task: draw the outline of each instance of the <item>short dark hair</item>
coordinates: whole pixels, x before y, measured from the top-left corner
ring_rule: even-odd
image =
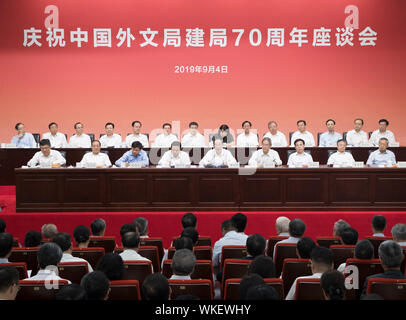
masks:
[[[147,235],[148,231],[148,220],[146,218],[142,217],[138,217],[134,219],[133,222],[138,224],[140,236],[142,236]]]
[[[72,245],[72,241],[71,236],[67,233],[64,232],[60,232],[52,238],[52,242],[57,244],[61,249],[64,252],[68,250]]]
[[[143,149],[143,146],[141,142],[139,141],[134,141],[131,146],[134,150],[136,148]]]
[[[246,120],[244,121],[243,121],[241,126],[243,127],[245,124],[246,123],[248,123],[250,126],[251,128],[252,124],[250,121]]]
[[[170,126],[168,127],[172,128],[172,125],[169,123],[164,123],[162,126],[162,128],[165,128],[165,126]]]
[[[294,142],[295,147],[297,143],[298,142],[302,142],[303,144],[304,145],[305,145],[305,141],[304,140],[299,138],[300,139],[296,139]]]
[[[109,125],[111,125],[113,128],[114,130],[115,126],[114,123],[110,122],[108,122],[105,124],[105,128]]]
[[[364,124],[364,120],[360,118],[356,118],[354,121],[354,123],[358,120],[360,120],[362,122],[362,126]]]
[[[385,122],[387,127],[389,125],[389,121],[386,119],[380,119],[378,123],[378,124],[382,122]]]
[[[345,279],[343,273],[336,270],[331,270],[322,274],[320,282],[321,286],[323,290],[330,299],[331,300],[342,300],[344,299],[345,289]]]
[[[311,254],[310,259],[311,257],[312,262],[318,265],[324,265],[329,267],[332,265],[333,261],[333,257],[332,253],[330,249],[323,247],[317,246],[312,250]]]
[[[189,212],[184,214],[181,221],[183,229],[184,228],[191,227],[196,228],[197,223],[197,219],[195,215],[193,213]]]
[[[0,219],[0,233],[4,233],[6,230],[6,222],[2,219]]]
[[[97,265],[97,270],[103,272],[107,277],[110,281],[121,280],[123,279],[124,274],[125,270],[124,263],[122,258],[119,254],[110,252],[104,255],[99,261]]]
[[[146,300],[169,300],[169,296],[170,292],[168,279],[160,273],[155,273],[148,275],[145,279],[142,284],[142,291]]]
[[[18,285],[19,281],[19,274],[16,268],[15,267],[7,266],[0,266],[0,292],[4,292],[8,290],[11,286],[16,285]]]
[[[50,140],[48,139],[41,139],[39,144],[40,146],[44,146],[46,145],[51,146]]]
[[[316,243],[309,237],[304,237],[300,239],[297,244],[297,250],[299,254],[301,259],[310,259],[310,257],[312,250],[316,247]]]
[[[181,237],[189,237],[193,242],[195,245],[197,242],[199,237],[199,233],[198,232],[195,228],[191,227],[188,227],[184,229],[183,230],[181,233]]]
[[[265,250],[266,245],[266,241],[264,237],[262,235],[258,234],[252,234],[247,238],[246,245],[248,253],[248,254],[254,257],[261,255],[263,255]]]
[[[71,285],[63,286],[55,295],[55,300],[64,301],[72,301],[87,300],[87,293],[85,289],[78,284],[69,284]]]
[[[49,130],[52,125],[56,125],[58,128],[58,124],[56,122],[51,122],[51,124],[50,122],[48,126]]]
[[[246,275],[242,278],[242,279],[240,283],[240,300],[245,300],[247,296],[248,290],[252,287],[263,284],[265,284],[265,282],[263,278],[259,275],[254,273]]]
[[[303,122],[306,127],[307,124],[305,120],[298,120],[297,123],[298,126],[299,124],[299,123]]]
[[[193,121],[189,123],[189,128],[193,125],[198,127],[198,123],[194,121]]]
[[[40,246],[42,238],[42,236],[40,232],[35,230],[31,230],[27,232],[25,236],[24,245],[26,247],[36,247]]]
[[[137,232],[137,226],[133,223],[125,223],[127,224],[123,224],[120,229],[120,234],[122,238],[124,234],[128,232]]]
[[[263,144],[264,141],[268,141],[271,146],[272,144],[272,140],[268,137],[264,137],[261,142]]]
[[[401,266],[402,261],[404,257],[403,253],[402,248],[399,244],[392,240],[387,240],[383,242],[379,245],[378,251],[379,257],[382,261],[383,264],[388,268],[397,268]]]
[[[177,147],[181,148],[181,142],[179,141],[173,141],[171,144],[171,150],[172,148],[173,147]]]
[[[375,215],[372,219],[372,225],[376,231],[384,231],[384,230],[386,227],[386,218],[382,215]]]
[[[80,122],[77,122],[74,124],[74,128],[75,130],[78,124],[80,124],[84,125]]]
[[[139,123],[141,127],[142,125],[142,123],[140,121],[136,120],[132,122],[132,127],[134,127],[135,123]]]
[[[289,222],[289,234],[293,237],[299,238],[302,237],[305,232],[306,228],[306,226],[304,222],[300,219],[294,219]]]
[[[104,300],[108,292],[110,286],[110,282],[104,273],[100,271],[94,271],[87,274],[82,278],[80,285],[87,291],[88,300]]]
[[[331,119],[328,119],[325,124],[327,125],[328,122],[331,121],[335,124],[334,125],[336,124],[335,120]]]
[[[255,257],[253,261],[251,263],[249,269],[249,273],[254,273],[259,275],[263,278],[274,278],[276,275],[276,270],[275,265],[272,258],[268,256],[262,255],[258,255],[260,256]]]
[[[5,257],[12,251],[13,245],[14,240],[12,235],[8,233],[1,233],[0,236],[0,258],[4,258]]]
[[[138,248],[139,246],[140,241],[140,237],[138,232],[126,232],[126,233],[122,235],[122,243],[123,247],[132,249],[134,248]]]
[[[53,242],[47,242],[42,245],[38,251],[37,256],[38,263],[41,269],[45,269],[48,266],[55,266],[59,263],[62,258],[63,253],[61,248],[60,247],[60,246]]]
[[[337,141],[337,145],[341,142],[345,142],[343,143],[347,144],[347,141],[344,139],[340,139],[338,140]]]
[[[81,226],[78,226],[74,229],[73,234],[75,240],[77,244],[84,243],[90,240],[90,231],[88,227],[83,225],[79,225]]]
[[[349,227],[340,232],[340,236],[342,240],[345,245],[354,245],[357,243],[358,239],[358,232],[353,228]]]
[[[106,223],[103,219],[99,218],[94,220],[93,220],[90,227],[93,235],[97,236],[101,233],[106,229]]]
[[[18,128],[21,124],[22,125],[24,124],[20,122],[15,125],[15,129],[18,130]]]
[[[98,142],[101,147],[101,142],[98,140],[96,139],[91,142],[92,146],[93,144],[93,143],[97,142],[97,144]]]
[[[374,248],[372,244],[369,240],[365,239],[358,242],[355,247],[354,255],[356,259],[364,259],[366,260],[373,259],[374,255]]]
[[[231,219],[226,219],[228,220],[224,220],[221,225],[221,230],[229,231],[234,230],[236,230],[236,226],[235,225]]]
[[[185,236],[178,238],[173,241],[173,246],[174,246],[176,250],[184,249],[188,249],[192,251],[193,251],[194,244],[193,240],[189,237]]]
[[[266,284],[261,284],[259,285],[250,287],[247,292],[245,300],[279,300],[279,296],[275,289],[275,288]]]
[[[235,213],[237,214],[233,215],[231,219],[235,225],[236,228],[238,232],[244,232],[245,229],[247,225],[247,216],[241,213]]]
[[[227,124],[223,124],[219,127],[219,131],[228,131],[229,130],[229,126]]]

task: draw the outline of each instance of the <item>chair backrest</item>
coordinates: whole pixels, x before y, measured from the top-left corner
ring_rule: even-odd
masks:
[[[105,253],[113,252],[116,246],[115,236],[106,236],[100,237],[96,236],[92,236],[91,235],[90,240],[88,247],[101,247],[105,249]]]
[[[172,246],[168,248],[168,259],[172,259],[175,253],[176,249],[176,248]]]
[[[52,285],[52,288],[47,288],[45,280],[39,280],[35,281],[29,280],[23,280],[19,282],[20,286],[20,290],[16,296],[16,300],[53,300],[55,295],[63,286],[68,285],[68,280],[58,280],[52,281],[52,283],[47,286]]]
[[[339,264],[345,263],[348,258],[352,258],[354,257],[355,245],[334,245],[330,246],[330,248],[331,252],[332,251],[334,263],[334,269],[336,269],[341,265]]]
[[[81,279],[89,272],[87,262],[62,262],[58,264],[58,268],[59,276],[64,279],[70,280],[73,283],[80,284]]]
[[[318,278],[309,278],[307,279],[298,279],[296,282],[295,300],[325,300],[325,298],[320,283],[320,279]]]
[[[87,134],[90,138],[92,143],[95,139],[95,135],[92,133],[88,133]]]
[[[10,257],[8,258],[9,262],[25,262],[28,270],[32,270],[32,274],[36,274],[38,270],[38,266],[37,255],[39,248],[40,247],[31,247],[29,248],[13,248]]]
[[[228,246],[224,246],[222,247],[221,260],[221,267],[223,267],[224,261],[226,259],[239,259],[243,258],[248,255],[247,254],[247,250],[246,246],[238,245],[232,245]]]
[[[98,247],[94,247],[92,248],[73,248],[72,255],[86,260],[92,267],[95,270],[100,259],[104,256],[105,252],[104,248]]]
[[[378,258],[378,251],[379,245],[383,242],[387,240],[392,240],[392,237],[366,237],[366,239],[370,241],[372,244],[374,248],[374,258]]]
[[[321,145],[320,144],[320,137],[322,133],[323,132],[318,132],[317,135],[317,146]]]
[[[223,272],[222,279],[222,289],[224,289],[225,282],[227,279],[234,278],[241,278],[248,273],[250,265],[252,261],[253,260],[243,259],[226,259],[224,262]]]
[[[140,241],[140,246],[156,246],[158,250],[159,260],[160,264],[161,263],[164,255],[163,242],[163,238],[161,237],[150,237],[148,238],[141,238]]]
[[[200,247],[201,246],[209,246],[213,245],[211,243],[211,237],[209,236],[199,236],[196,246]]]
[[[19,274],[19,280],[22,280],[28,278],[27,267],[26,263],[24,262],[16,262],[12,263],[4,263],[0,264],[0,266],[4,266],[15,267],[17,270]]]
[[[321,237],[317,237],[316,240],[317,244],[322,247],[330,248],[331,245],[340,245],[341,243],[341,238],[336,236],[319,236]]]
[[[40,141],[40,134],[38,133],[34,133],[32,134],[34,138],[34,139],[36,142],[37,143],[41,142]]]
[[[191,280],[168,280],[171,288],[171,299],[174,300],[177,296],[181,295],[190,294],[198,297],[202,300],[212,300],[213,296],[212,281],[205,279],[195,279]]]
[[[369,294],[374,293],[379,295],[385,300],[406,300],[406,279],[398,279],[376,278],[369,278],[368,281],[367,289],[366,293]]]
[[[41,242],[41,245],[48,242],[52,242],[52,239],[50,238],[42,238],[40,244]]]
[[[282,271],[284,259],[289,258],[297,258],[296,249],[296,243],[277,243],[275,246],[275,255],[274,260],[276,271],[276,276],[279,277]]]
[[[294,132],[289,132],[289,145],[291,145],[293,143],[292,138],[292,136]]]
[[[140,283],[141,287],[144,280],[148,275],[152,274],[152,263],[149,261],[135,260],[137,261],[131,261],[127,260],[129,261],[124,261],[125,272],[122,280],[138,280]]]
[[[116,281],[110,281],[110,291],[108,300],[141,300],[140,285],[138,280],[118,280]]]
[[[62,157],[66,159],[66,151],[59,151]]]
[[[266,250],[266,254],[271,257],[273,257],[273,253],[274,249],[276,243],[280,241],[289,238],[286,236],[270,236],[268,239],[267,249]]]
[[[226,280],[225,285],[223,299],[226,300],[240,300],[240,283],[242,279],[243,278],[232,278]],[[274,288],[278,294],[280,300],[283,300],[284,296],[284,287],[282,279],[278,278],[265,278],[264,280],[266,284]]]
[[[205,279],[212,280],[213,278],[213,272],[212,261],[210,260],[196,260],[194,270],[190,277],[193,279]],[[165,277],[169,279],[173,274],[171,266],[172,260],[168,260],[163,261],[162,273]]]
[[[143,247],[139,247],[138,252],[140,255],[148,259],[152,262],[153,270],[155,272],[160,272],[161,270],[161,268],[158,254],[158,250],[156,246],[141,246]]]
[[[285,289],[289,291],[294,282],[296,278],[303,276],[307,276],[312,275],[311,264],[310,259],[300,259],[288,258],[284,260],[282,271],[282,277]]]
[[[343,138],[346,142],[348,140],[346,139],[347,137],[347,132],[343,132]]]
[[[212,258],[212,250],[211,246],[195,246],[193,249],[193,251],[195,255],[197,260],[211,260]]]

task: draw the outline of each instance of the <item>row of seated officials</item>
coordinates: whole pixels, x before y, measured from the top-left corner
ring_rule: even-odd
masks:
[[[91,224],[92,237],[88,227],[82,225],[75,228],[73,234],[77,247],[73,248],[73,242],[69,233],[59,232],[54,224],[45,224],[40,232],[32,230],[27,232],[24,243],[25,248],[20,248],[11,234],[6,233],[6,223],[0,219],[0,300],[27,299],[92,300],[143,299],[152,300],[185,299],[265,300],[354,299],[406,299],[406,283],[404,253],[406,249],[406,225],[401,223],[394,225],[391,231],[393,237],[385,237],[386,218],[380,214],[372,218],[372,236],[358,242],[358,232],[343,220],[336,221],[333,228],[333,237],[317,237],[317,244],[310,238],[304,236],[306,225],[301,219],[290,220],[286,217],[277,217],[275,225],[277,237],[271,237],[267,240],[260,234],[246,235],[247,217],[239,212],[221,223],[222,236],[211,248],[211,240],[198,235],[196,215],[187,212],[182,218],[183,230],[179,238],[174,238],[170,248],[148,246],[148,241],[158,239],[148,237],[148,221],[142,217],[135,218],[133,222],[122,225],[120,231],[122,247],[117,246],[113,237],[105,237],[106,223],[103,219],[96,219]],[[95,259],[84,260],[81,254],[92,249],[101,254]],[[93,247],[102,245],[107,238],[114,242],[105,254],[105,249]],[[27,260],[27,255],[18,256],[18,252],[29,250],[34,254],[34,262]],[[199,248],[208,249],[210,256],[203,260],[199,258]],[[59,284],[51,289],[46,288],[45,281]],[[203,241],[210,246],[199,246]],[[153,249],[154,255],[150,255],[148,249]]]

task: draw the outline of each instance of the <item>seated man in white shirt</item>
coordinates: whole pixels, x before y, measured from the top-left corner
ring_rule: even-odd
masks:
[[[88,273],[92,272],[93,270],[92,266],[89,263],[89,262],[84,259],[72,256],[73,246],[72,239],[68,233],[61,232],[52,238],[52,242],[57,244],[61,249],[63,253],[62,257],[60,261],[61,262],[86,262],[88,267]]]
[[[272,142],[272,146],[275,147],[287,147],[288,143],[286,137],[282,132],[278,131],[278,125],[275,121],[271,121],[268,123],[268,127],[269,131],[263,136],[270,138]]]
[[[296,152],[291,154],[289,157],[288,162],[288,166],[293,168],[308,167],[311,162],[313,162],[313,159],[311,155],[305,152],[305,141],[302,139],[297,139],[294,144],[295,146]]]
[[[15,267],[7,266],[0,266],[0,301],[3,300],[15,300],[16,296],[19,291],[19,274],[16,268]]]
[[[76,132],[70,139],[69,142],[69,147],[76,148],[90,148],[91,146],[91,140],[90,136],[84,133],[83,134],[84,127],[82,123],[78,122],[74,124],[74,128]]]
[[[109,295],[111,290],[110,287],[110,282],[106,275],[101,271],[95,271],[85,275],[80,282],[80,286],[86,290],[87,300],[97,300],[99,301],[108,300]]]
[[[51,145],[49,139],[42,139],[40,142],[40,151],[35,153],[33,157],[27,164],[30,167],[34,167],[38,165],[41,167],[60,167],[66,164],[66,161],[59,151],[55,150],[51,150]]]
[[[37,258],[40,270],[38,271],[37,275],[24,279],[25,280],[43,280],[41,281],[49,280],[47,281],[54,280],[49,283],[53,284],[54,281],[61,280],[66,280],[62,278],[57,275],[58,270],[57,267],[58,263],[61,261],[63,254],[62,250],[58,244],[51,242],[47,242],[42,245],[38,251]],[[67,280],[69,284],[72,283],[68,280]]]
[[[296,284],[298,279],[306,279],[321,278],[322,274],[327,271],[332,270],[334,265],[332,252],[328,248],[316,246],[311,253],[311,264],[312,276],[304,276],[296,278],[286,297],[286,300],[294,300],[295,296],[296,288]]]
[[[389,145],[389,142],[387,138],[380,138],[379,141],[379,145],[378,150],[371,152],[369,156],[366,164],[369,166],[378,167],[390,167],[396,164],[396,158],[395,154],[391,151],[387,149]]]
[[[115,125],[111,122],[107,122],[109,123],[106,123],[105,128],[106,134],[100,137],[100,142],[102,147],[105,148],[113,147],[117,148],[121,147],[122,143],[122,139],[120,135],[115,133],[114,132]]]
[[[268,137],[264,137],[262,140],[262,149],[258,150],[255,151],[251,157],[248,163],[250,166],[254,166],[259,168],[263,168],[265,167],[275,165],[273,166],[278,166],[282,165],[282,162],[277,151],[271,149],[272,145],[272,140]]]
[[[246,235],[244,231],[245,231],[247,224],[247,216],[241,213],[237,213],[233,215],[231,219],[235,226],[237,230],[236,230],[238,235],[240,235],[242,239],[242,241],[246,241],[248,237],[248,235]]]
[[[297,124],[298,131],[294,132],[291,137],[291,147],[295,146],[295,141],[298,139],[302,139],[305,143],[307,147],[312,147],[316,146],[313,134],[307,131],[306,130],[306,126],[307,124],[305,120],[299,120],[298,119]]]
[[[294,219],[289,222],[289,238],[277,242],[278,244],[289,243],[293,243],[297,244],[300,239],[302,238],[304,233],[305,233],[306,227],[305,223],[300,219]],[[277,246],[274,247],[273,257],[275,260],[276,247]]]
[[[152,147],[159,148],[169,148],[174,141],[178,141],[178,139],[176,135],[174,135],[171,131],[173,126],[169,123],[164,123],[162,127],[164,132],[158,135],[157,135],[153,144]]]
[[[229,150],[223,149],[223,143],[222,139],[214,138],[214,149],[209,150],[199,163],[199,167],[226,167],[237,164],[236,160]]]
[[[104,219],[98,218],[94,220],[93,220],[91,224],[91,228],[92,236],[95,237],[101,237],[105,236],[106,227],[106,223]]]
[[[245,121],[242,123],[242,127],[244,131],[244,132],[238,135],[237,138],[237,147],[258,147],[259,143],[258,142],[258,138],[257,134],[251,132],[251,129],[252,125],[250,121]]]
[[[0,264],[4,263],[8,263],[10,262],[8,259],[10,256],[12,252],[14,240],[12,235],[8,233],[0,233]]]
[[[53,122],[52,122],[48,125],[49,131],[50,132],[47,132],[42,135],[42,139],[47,139],[50,141],[52,149],[53,148],[66,148],[67,146],[67,142],[65,134],[58,132],[58,127],[57,123]]]
[[[142,256],[138,253],[139,245],[140,241],[140,237],[138,232],[127,232],[122,235],[121,240],[122,238],[123,251],[120,255],[124,262],[127,261],[150,261],[150,260]]]
[[[399,223],[394,226],[393,226],[391,231],[393,239],[396,242],[401,246],[404,247],[406,247],[406,224],[400,223]]]
[[[205,147],[205,141],[204,136],[200,133],[198,131],[198,123],[196,122],[190,122],[189,125],[189,132],[182,137],[182,146],[185,147],[189,147],[193,148],[198,147]]]
[[[348,132],[346,136],[346,140],[349,146],[353,147],[357,147],[368,146],[368,137],[366,132],[362,130],[363,125],[364,123],[363,119],[359,118],[358,118],[354,120],[354,129]]]
[[[148,221],[146,218],[142,217],[138,217],[133,220],[133,222],[138,224],[140,236],[141,239],[145,238],[149,238],[148,234],[149,232],[148,225]]]
[[[171,149],[165,152],[161,159],[160,159],[158,163],[158,167],[172,168],[177,166],[184,167],[189,167],[191,164],[190,158],[187,152],[181,151],[181,143],[178,141],[174,141],[171,145]]]
[[[331,147],[336,145],[338,140],[342,139],[342,135],[339,133],[335,131],[335,127],[336,123],[334,119],[328,119],[326,122],[326,126],[328,130],[320,135],[319,147]]]
[[[85,154],[82,159],[80,163],[81,167],[85,168],[89,168],[93,167],[100,168],[110,167],[112,165],[111,163],[108,155],[104,153],[100,152],[101,146],[100,141],[98,140],[94,140],[91,145],[92,149],[92,151]]]
[[[17,135],[13,136],[11,140],[11,144],[15,145],[18,148],[35,148],[36,146],[36,141],[33,135],[30,133],[25,132],[25,125],[22,123],[18,123],[14,126],[17,131]]]
[[[148,300],[156,301],[157,300],[162,301],[166,301],[170,300],[171,289],[170,289],[168,280],[163,274],[159,273],[155,273],[147,276],[143,282],[142,285],[143,299]]]
[[[345,220],[340,219],[334,223],[333,230],[333,236],[336,237],[340,237],[341,232],[346,229],[351,227],[350,226]]]
[[[366,260],[374,259],[374,248],[372,244],[369,240],[365,239],[356,243],[354,253],[354,257],[355,259]],[[337,271],[344,273],[346,264],[344,261],[337,269]]]
[[[278,217],[275,222],[275,224],[276,234],[279,236],[289,236],[289,227],[290,219],[286,217],[282,216],[283,217]]]
[[[135,141],[139,141],[144,146],[142,147],[148,148],[149,146],[148,137],[144,134],[140,133],[141,127],[142,127],[142,123],[137,120],[132,122],[133,133],[128,135],[125,140],[127,147],[131,147],[133,142]]]
[[[222,124],[219,128],[217,133],[214,135],[212,137],[209,142],[209,146],[212,147],[213,147],[214,142],[217,138],[218,139],[222,140],[223,144],[223,146],[228,148],[233,146],[234,144],[234,139],[233,135],[230,131],[230,129],[228,125],[226,124]]]
[[[385,119],[381,119],[380,121],[379,119],[379,129],[374,131],[371,135],[369,142],[374,146],[378,146],[379,145],[379,141],[381,138],[385,138],[388,140],[389,144],[395,143],[395,137],[393,133],[389,130],[387,130],[388,124],[389,126],[389,121]]]
[[[337,141],[337,152],[336,152],[332,154],[331,155],[328,160],[327,165],[330,165],[334,167],[352,167],[355,165],[355,161],[351,153],[345,151],[346,149],[347,144],[345,140],[341,139]]]
[[[375,215],[372,219],[371,223],[372,225],[373,237],[385,237],[384,232],[384,231],[386,227],[386,218],[382,215]]]
[[[172,260],[171,266],[173,274],[169,280],[191,280],[191,274],[193,273],[195,266],[196,258],[194,254],[191,250],[187,249],[180,249],[176,250]]]

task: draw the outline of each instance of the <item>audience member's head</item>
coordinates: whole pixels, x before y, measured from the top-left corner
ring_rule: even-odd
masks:
[[[249,256],[256,257],[260,255],[263,255],[265,250],[266,244],[266,240],[262,235],[258,234],[253,234],[248,237],[246,242],[247,250]]]
[[[316,243],[309,237],[302,237],[298,242],[296,247],[297,251],[297,255],[299,259],[310,259],[310,257],[312,250],[316,247]]]
[[[52,238],[52,242],[57,244],[62,250],[64,253],[67,252],[73,248],[72,240],[69,234],[64,232],[60,232]]]
[[[45,269],[50,266],[52,266],[56,267],[59,262],[61,261],[63,253],[61,247],[57,244],[53,242],[48,242],[41,245],[41,246],[38,251],[37,256],[38,263],[40,267],[40,269]]]
[[[86,290],[88,300],[107,300],[110,290],[110,284],[109,280],[103,272],[99,271],[94,271],[87,274],[82,278],[80,285]]]
[[[193,242],[195,246],[197,242],[199,237],[199,233],[198,232],[195,228],[191,227],[184,228],[181,234],[181,237],[189,237]]]
[[[392,235],[394,241],[399,242],[406,242],[406,224],[399,223],[394,226],[393,226],[391,231]]]
[[[333,257],[332,253],[329,249],[322,247],[316,246],[312,251],[310,256],[311,260],[311,266],[312,272],[313,274],[318,273],[323,273],[325,272],[333,269]]]
[[[14,300],[19,290],[19,275],[17,270],[15,267],[5,266],[0,266],[0,300]]]
[[[122,236],[122,244],[124,249],[134,249],[132,250],[138,249],[140,241],[140,237],[138,232],[127,232],[123,235]]]
[[[245,300],[279,300],[279,296],[275,289],[272,287],[266,284],[261,284],[259,285],[253,286],[249,288],[248,292],[246,294]]]
[[[24,245],[26,247],[37,247],[41,245],[42,236],[40,232],[35,230],[31,230],[27,232],[25,236]]]
[[[13,237],[11,234],[5,233],[0,233],[0,259],[6,259],[10,256],[13,246],[13,241],[14,243]]]
[[[232,231],[237,231],[237,230],[234,224],[231,219],[229,220],[224,220],[221,225],[221,231],[223,236],[229,232]]]
[[[187,276],[191,274],[192,274],[193,270],[194,270],[196,258],[192,251],[191,251],[187,249],[181,249],[176,251],[172,259],[171,267],[174,275],[183,276]]]
[[[279,236],[282,233],[286,233],[286,235],[289,231],[289,227],[290,219],[286,217],[282,216],[277,218],[275,224],[276,232]]]
[[[72,301],[87,300],[87,294],[85,289],[78,284],[69,284],[71,285],[64,286],[57,292],[55,296],[55,300],[64,301],[64,300],[68,301]]]
[[[137,228],[135,223],[125,223],[127,224],[123,224],[120,229],[120,235],[122,238],[124,234],[128,232],[137,232]]]
[[[300,238],[302,237],[305,232],[306,226],[304,222],[300,219],[295,219],[289,222],[289,233],[291,237]]]
[[[182,226],[184,229],[188,227],[191,227],[196,228],[197,226],[197,219],[195,215],[193,213],[189,212],[190,213],[185,213],[182,218],[181,223],[182,221]]]
[[[144,296],[146,300],[156,301],[160,300],[161,301],[166,301],[170,299],[170,289],[168,280],[165,276],[160,273],[153,273],[145,278],[142,285],[142,289]]]
[[[373,259],[374,257],[374,248],[372,244],[369,240],[365,239],[360,241],[356,244],[354,254],[354,258],[359,259],[366,260]]]
[[[379,245],[378,252],[379,258],[381,262],[382,266],[384,270],[391,269],[399,270],[403,259],[404,257],[402,249],[400,245],[396,242],[392,240],[386,240]]]
[[[339,235],[341,238],[341,240],[342,244],[347,245],[356,245],[356,244],[358,240],[358,232],[354,229],[350,227],[342,230],[341,231]]]
[[[173,241],[173,245],[175,248],[175,250],[186,249],[193,251],[194,244],[192,239],[184,236],[176,239]]]
[[[103,272],[107,277],[110,281],[121,280],[122,280],[125,270],[124,263],[122,257],[118,254],[109,252],[104,255],[99,261],[97,266],[97,270]]]
[[[77,247],[87,247],[90,241],[90,231],[88,227],[83,225],[79,225],[81,226],[78,226],[74,229],[73,234],[75,240],[77,244]]]
[[[265,279],[266,278],[274,278],[276,275],[276,270],[275,265],[272,258],[268,256],[262,255],[260,255],[255,258],[251,263],[249,269],[249,274],[256,274],[260,276]]]
[[[50,239],[54,237],[58,232],[58,230],[55,224],[44,224],[41,229],[42,237],[48,239]]]
[[[386,218],[382,215],[375,215],[372,219],[372,229],[373,233],[384,233],[384,231],[386,227]]]
[[[333,236],[335,236],[339,237],[342,230],[348,228],[350,228],[350,225],[345,221],[341,219],[334,223],[333,232]]]
[[[6,222],[2,219],[0,219],[0,233],[4,233],[6,230]]]
[[[194,295],[190,294],[183,294],[185,295],[180,295],[175,298],[175,300],[185,300],[187,301],[200,300],[200,298]]]
[[[237,232],[241,233],[244,232],[247,225],[247,216],[241,213],[236,213],[236,214],[232,216],[231,220],[232,220],[237,230]]]
[[[345,292],[345,279],[343,273],[336,270],[325,271],[322,276],[320,281],[323,291],[326,300],[343,300]]]
[[[257,274],[253,273],[252,274],[248,274],[243,277],[240,283],[240,300],[246,300],[247,294],[250,288],[258,285],[265,284],[265,282],[263,278]]]
[[[95,236],[105,236],[106,224],[105,220],[99,218],[92,221],[91,226],[92,235]]]
[[[138,223],[140,236],[147,236],[149,231],[148,228],[148,220],[146,218],[142,217],[138,217],[134,219],[134,223]]]

